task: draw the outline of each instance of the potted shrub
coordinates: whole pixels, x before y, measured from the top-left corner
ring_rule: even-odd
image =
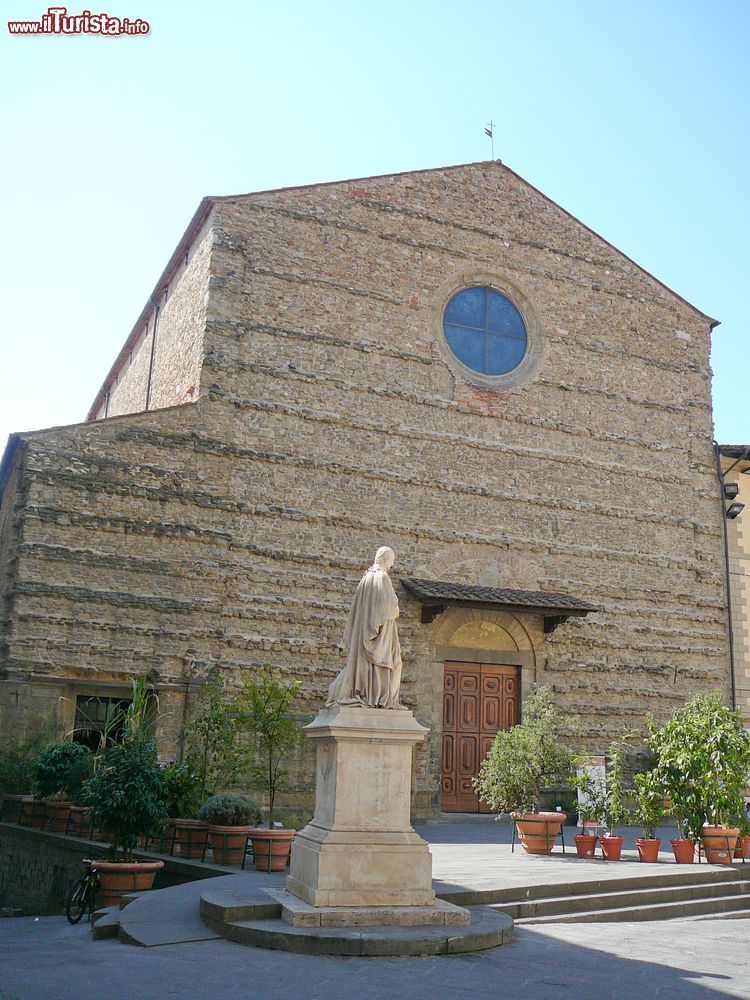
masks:
[[[22,814],[22,803],[26,800],[32,802],[32,795],[34,768],[34,761],[48,738],[46,732],[41,736],[37,735],[26,739],[15,745],[5,747],[0,750],[0,793],[2,793],[2,806],[0,812],[0,820],[8,822],[20,822]]]
[[[601,798],[601,783],[589,771],[581,770],[571,779],[571,783],[578,791],[577,811],[582,832],[574,835],[574,841],[578,856],[585,859],[593,859],[595,855],[596,845],[599,839],[597,834],[586,833],[586,824],[595,821],[599,821],[599,817]],[[577,758],[575,762],[577,768],[584,768],[589,758]]]
[[[702,839],[707,858],[711,863],[730,864],[740,831],[731,821],[742,812],[742,795],[750,768],[750,734],[745,729],[739,712],[723,705],[719,693],[703,693],[697,695],[677,710],[666,724],[658,730],[652,724],[648,744],[658,757],[656,766],[660,778],[679,815],[683,817],[688,838]]]
[[[508,812],[514,820],[525,851],[531,854],[549,854],[566,816],[564,812],[539,812],[541,791],[552,784],[569,781],[573,758],[560,742],[558,717],[552,702],[552,691],[545,686],[533,690],[524,703],[522,721],[511,729],[498,732],[474,782],[474,787],[482,800],[499,813]]]
[[[261,820],[261,813],[257,804],[246,796],[234,794],[219,794],[211,797],[200,808],[198,818],[207,823],[212,847],[213,860],[218,864],[231,865],[241,864],[243,859],[248,836],[251,830]]]
[[[166,793],[165,806],[168,816],[164,838],[170,841],[170,849],[176,841],[180,856],[191,858],[200,858],[204,856],[208,833],[208,824],[198,819],[197,815],[201,802],[201,791],[202,777],[186,762],[174,762],[164,766],[162,771]]]
[[[287,764],[291,755],[304,741],[298,721],[291,714],[291,706],[301,687],[300,681],[284,681],[271,666],[265,666],[257,677],[245,677],[237,709],[238,724],[249,734],[249,785],[268,794],[268,828],[256,828],[251,832],[255,869],[267,871],[284,869],[288,863],[292,841],[296,832],[293,828],[274,827],[274,811],[276,796],[288,776]]]
[[[126,737],[122,744],[112,746],[107,749],[95,775],[86,785],[85,800],[90,809],[93,822],[110,840],[110,861],[95,861],[94,866],[99,869],[105,906],[118,902],[123,892],[149,889],[153,883],[156,871],[163,867],[163,862],[142,862],[134,860],[133,853],[139,837],[151,834],[167,816],[164,806],[165,789],[160,768],[157,761],[155,745],[151,742],[140,743]]]
[[[601,799],[598,804],[600,821],[605,825],[606,833],[600,836],[599,840],[604,858],[614,861],[620,860],[624,838],[617,834],[617,828],[628,820],[631,815],[624,802],[625,790],[624,784],[623,761],[627,737],[610,743],[606,756],[606,766],[604,779],[601,789]]]
[[[664,790],[655,772],[651,770],[635,775],[634,779],[636,803],[635,817],[643,832],[643,837],[635,839],[640,862],[657,862],[661,839],[656,837],[656,831],[659,823],[664,815]]]
[[[103,754],[93,778],[87,782],[84,791],[84,801],[89,806],[93,822],[110,841],[109,856],[112,860],[92,862],[100,874],[103,906],[118,904],[124,892],[141,891],[151,888],[157,871],[164,867],[163,861],[150,862],[136,861],[132,853],[140,837],[153,834],[166,819],[164,779],[157,758],[148,711],[148,693],[143,680],[133,682],[133,700],[126,713],[125,728],[122,743],[110,745]]]
[[[65,833],[67,829],[72,807],[81,797],[84,783],[90,778],[93,772],[93,756],[89,748],[77,743],[70,742],[49,746],[43,750],[34,763],[34,793],[37,800],[46,800],[49,829],[55,832]]]
[[[196,796],[199,804],[218,791],[233,786],[243,776],[246,763],[244,755],[238,751],[238,721],[236,707],[236,697],[230,693],[226,677],[217,670],[204,681],[199,692],[199,706],[182,730],[186,748],[184,761],[197,775],[197,787]]]

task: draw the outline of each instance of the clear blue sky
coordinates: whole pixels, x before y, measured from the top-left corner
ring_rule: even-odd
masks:
[[[721,443],[750,443],[746,383],[750,353],[746,333],[750,224],[747,193],[750,145],[750,2],[540,0],[480,2],[283,3],[116,0],[68,5],[69,14],[86,9],[150,21],[148,37],[11,37],[5,20],[40,17],[47,1],[5,0],[0,28],[3,231],[0,247],[3,323],[0,363],[0,448],[9,432],[81,421],[201,197],[473,161],[491,156],[483,125],[496,121],[495,155],[721,324],[715,332],[713,357],[716,434]]]

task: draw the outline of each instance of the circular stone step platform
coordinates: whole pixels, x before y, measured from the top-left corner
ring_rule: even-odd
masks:
[[[261,891],[223,891],[220,885],[214,885],[201,896],[200,910],[203,921],[215,931],[230,940],[247,945],[291,952],[351,956],[410,956],[466,953],[496,947],[509,942],[513,936],[513,919],[505,914],[484,906],[468,907],[471,919],[469,925],[407,926],[295,927],[281,919],[281,905],[271,896]]]

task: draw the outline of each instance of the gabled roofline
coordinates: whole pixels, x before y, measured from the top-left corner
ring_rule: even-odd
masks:
[[[501,161],[501,159],[476,161],[440,167],[410,170],[310,184],[289,186],[228,196],[218,196],[211,199],[216,202],[235,200],[241,198],[319,188],[421,174],[439,173],[486,165],[494,165],[506,171],[522,183],[610,248],[663,288],[671,295],[680,300],[701,317],[709,321],[712,330],[721,322],[703,311],[671,288],[608,240]]]
[[[151,311],[157,303],[162,289],[166,286],[195,238],[200,231],[214,206],[216,199],[211,197],[203,197],[198,207],[155,285],[153,290],[97,393],[84,422],[91,422],[106,396],[107,387],[120,367],[123,358],[137,340],[146,324]]]
[[[92,424],[91,419],[79,422],[49,427],[30,431],[14,432],[9,435],[5,450],[0,461],[0,503],[15,453],[19,447],[27,442],[44,436],[62,432],[67,432],[81,428],[91,428]],[[161,407],[156,411],[137,411],[119,414],[93,422],[97,425],[101,425],[122,422],[146,415],[161,414],[176,410],[188,409],[199,405],[200,399],[176,404],[166,407]]]
[[[203,198],[155,285],[153,290],[95,397],[86,417],[86,421],[91,421],[105,398],[107,387],[120,367],[123,358],[136,341],[146,323],[149,314],[159,298],[161,290],[169,281],[185,253],[204,224],[215,204],[246,198],[331,187],[423,174],[450,172],[472,167],[492,165],[506,171],[523,184],[599,240],[674,297],[682,302],[698,315],[709,322],[711,331],[721,322],[708,315],[672,289],[601,235],[505,164],[500,160],[482,160],[439,167],[418,169],[330,181],[288,186],[232,195],[208,196]]]
[[[5,489],[10,473],[15,455],[19,448],[22,440],[20,435],[16,433],[11,433],[8,438],[5,450],[0,465],[0,505],[2,505]]]

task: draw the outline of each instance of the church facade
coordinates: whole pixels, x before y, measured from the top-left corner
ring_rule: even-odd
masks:
[[[402,698],[431,733],[415,761],[415,811],[476,810],[470,779],[495,730],[514,723],[533,684],[550,684],[564,714],[580,718],[582,744],[596,753],[623,730],[643,730],[646,712],[662,719],[693,692],[714,687],[731,697],[722,500],[713,447],[709,352],[712,321],[498,161],[231,197],[204,199],[82,424],[12,436],[2,464],[0,522],[0,729],[4,739],[30,731],[51,711],[61,732],[70,730],[82,703],[127,695],[129,677],[146,675],[159,696],[162,755],[179,756],[179,732],[203,676],[217,668],[234,678],[267,662],[304,683],[304,710],[314,713],[343,663],[342,632],[356,584],[382,544],[397,553],[392,575],[401,606]],[[296,798],[309,793],[301,775]]]

